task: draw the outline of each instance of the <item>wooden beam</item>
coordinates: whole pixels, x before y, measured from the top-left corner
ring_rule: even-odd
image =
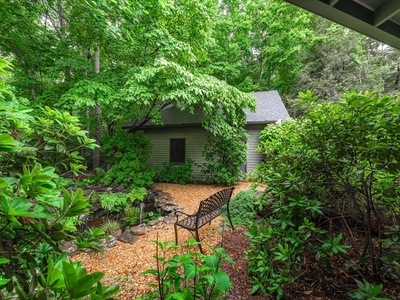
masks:
[[[352,29],[368,36],[396,48],[400,50],[400,25],[392,20],[388,20],[378,27],[374,27],[374,12],[370,9],[363,6],[356,2],[349,0],[337,2],[334,7],[329,5],[329,0],[283,0],[286,2],[290,3],[342,25]],[[389,0],[390,5],[395,5],[398,0],[393,1]]]
[[[374,26],[377,27],[381,25],[388,20],[393,16],[399,12],[400,12],[400,1],[398,0],[386,0],[388,1],[382,3],[380,6],[375,9],[374,16]]]
[[[339,0],[330,0],[329,3],[330,6],[334,6],[335,4],[339,2]]]

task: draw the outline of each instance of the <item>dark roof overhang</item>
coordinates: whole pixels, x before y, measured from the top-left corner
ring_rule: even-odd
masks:
[[[284,0],[323,17],[368,36],[393,47],[400,49],[400,0]]]

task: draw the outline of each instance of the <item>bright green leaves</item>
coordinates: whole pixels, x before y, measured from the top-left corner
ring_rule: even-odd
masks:
[[[0,134],[0,151],[3,152],[19,152],[21,148],[21,143],[19,143],[10,136],[7,134]]]
[[[0,58],[0,77],[1,79],[9,76],[8,69],[11,69],[11,64],[7,61],[2,58]],[[0,80],[0,98],[2,97],[2,93],[8,93],[7,89],[4,86],[4,81],[2,80]]]
[[[225,294],[229,289],[233,288],[233,287],[230,282],[228,275],[224,272],[218,271],[219,272],[215,272],[214,275],[216,281],[218,285]]]
[[[75,107],[75,109],[89,108],[94,108],[97,101],[102,104],[100,105],[108,106],[115,92],[112,88],[102,83],[91,80],[84,79],[80,81],[75,84],[61,97],[61,102],[57,105],[64,107]]]
[[[188,238],[188,248],[187,253],[173,255],[171,259],[167,260],[168,251],[181,247],[175,245],[173,241],[169,242],[156,242],[157,246],[157,253],[155,257],[158,262],[158,269],[151,269],[142,273],[157,277],[159,285],[157,290],[150,295],[138,299],[152,299],[157,296],[163,299],[183,299],[187,300],[204,299],[220,299],[221,295],[228,292],[229,289],[233,288],[227,274],[221,271],[222,267],[222,262],[226,261],[234,264],[233,260],[226,254],[223,248],[213,249],[207,244],[212,253],[211,255],[206,255],[192,251],[197,248],[198,242],[193,238]],[[158,254],[159,249],[162,251],[162,255]]]
[[[78,265],[78,271],[72,262],[63,261],[62,265],[63,267],[63,276],[64,274],[66,288],[70,296],[70,299],[78,299],[85,296],[96,293],[97,289],[97,285],[95,286],[93,285],[97,284],[104,275],[103,273],[97,272],[91,274],[87,274],[85,269],[81,269]],[[103,292],[102,290],[99,291]]]
[[[87,214],[89,213],[88,208],[92,207],[91,206],[88,202],[88,198],[84,196],[82,189],[78,189],[74,192],[71,195],[66,189],[62,189],[64,197],[63,200],[63,204],[61,208],[61,213],[62,213],[64,217],[71,217],[78,216],[82,214]]]
[[[367,299],[370,300],[390,300],[389,298],[383,297],[378,297],[384,285],[380,284],[375,286],[367,281],[365,278],[362,283],[356,279],[357,285],[359,289],[349,292],[348,294],[352,299],[361,300]]]
[[[73,225],[77,216],[88,213],[89,204],[81,189],[70,193],[63,189],[64,197],[60,197],[60,191],[55,182],[59,177],[56,173],[56,168],[77,171],[84,167],[79,163],[84,159],[79,156],[78,149],[95,147],[94,142],[86,137],[86,131],[82,130],[77,118],[63,112],[45,107],[41,109],[41,115],[36,117],[30,116],[30,110],[20,107],[17,100],[8,103],[0,103],[0,174],[0,225],[0,248],[11,257],[6,258],[0,257],[0,292],[3,297],[12,298],[18,297],[23,300],[38,299],[79,299],[89,295],[93,299],[105,299],[117,293],[117,288],[103,287],[99,281],[103,275],[98,273],[88,274],[75,263],[69,263],[65,265],[66,270],[64,275],[62,261],[66,261],[66,254],[56,257],[55,252],[60,252],[59,242],[67,238],[74,238],[67,231],[76,230]],[[65,279],[73,290],[66,290]],[[76,277],[75,285],[70,284],[74,277]],[[105,236],[96,232],[96,238]],[[43,168],[42,165],[51,165]]]
[[[132,75],[118,96],[123,101],[122,105],[130,109],[129,119],[134,120],[141,120],[151,121],[157,124],[160,124],[160,115],[162,108],[168,104],[191,111],[201,109],[205,116],[211,120],[218,118],[221,114],[226,117],[225,122],[232,126],[240,126],[244,125],[245,119],[244,108],[249,108],[254,109],[255,103],[255,98],[249,94],[243,93],[222,81],[210,76],[194,73],[175,63],[164,59],[157,59],[153,65],[137,69]],[[151,116],[146,120],[145,116]],[[220,123],[224,120],[218,119]]]
[[[46,107],[41,109],[43,117],[37,117],[32,126],[36,133],[32,138],[35,142],[35,146],[40,154],[42,154],[45,162],[56,167],[56,168],[65,172],[72,172],[76,174],[84,168],[81,164],[83,157],[79,155],[78,151],[85,148],[92,149],[99,146],[95,145],[95,140],[87,137],[87,132],[81,129],[79,121],[77,117],[73,116],[68,113]],[[70,144],[75,145],[71,150]],[[48,155],[47,153],[53,153],[53,155]]]

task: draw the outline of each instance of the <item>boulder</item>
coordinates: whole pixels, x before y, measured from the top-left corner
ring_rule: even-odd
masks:
[[[117,240],[128,243],[133,244],[139,239],[139,236],[135,235],[134,235],[129,231],[124,231]]]
[[[130,232],[134,235],[138,236],[143,235],[146,233],[147,229],[144,225],[137,225],[139,226],[132,227],[130,230]]]

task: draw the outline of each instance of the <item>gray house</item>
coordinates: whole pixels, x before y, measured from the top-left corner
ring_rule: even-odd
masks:
[[[165,125],[145,125],[142,129],[152,142],[153,150],[148,161],[149,165],[161,167],[163,163],[168,162],[182,163],[188,158],[192,159],[196,164],[200,164],[204,162],[203,155],[204,146],[210,133],[203,129],[201,124],[203,115],[199,112],[192,114],[188,112],[171,107],[163,110],[162,115],[162,120]],[[245,111],[247,118],[247,124],[245,128],[250,137],[249,138],[247,147],[248,153],[246,165],[243,166],[243,171],[246,173],[254,169],[254,166],[260,163],[263,158],[262,154],[255,152],[258,143],[258,139],[260,132],[267,124],[289,118],[289,115],[277,91],[258,92],[253,93],[257,100],[256,108],[255,112]],[[201,172],[200,168],[194,166],[193,171],[193,177],[197,180],[205,180],[205,176]]]

